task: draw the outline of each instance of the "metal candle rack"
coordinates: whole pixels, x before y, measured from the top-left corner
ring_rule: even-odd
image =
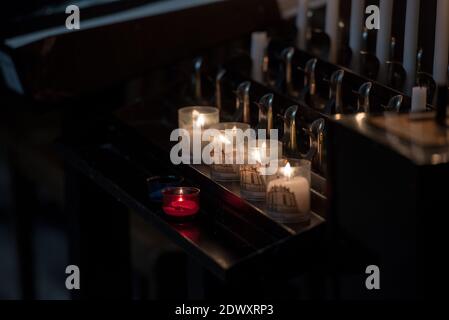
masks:
[[[313,157],[316,172],[324,174],[325,155],[324,150],[325,120],[337,114],[349,114],[361,112],[376,114],[387,112],[409,112],[411,105],[411,99],[403,93],[362,76],[356,74],[346,68],[331,64],[274,38],[269,44],[263,66],[264,83],[257,83],[250,78],[249,73],[241,70],[251,70],[251,58],[244,52],[230,59],[219,68],[217,74],[210,74],[206,71],[197,68],[201,57],[194,60],[194,73],[191,92],[198,92],[198,88],[205,87],[204,82],[209,82],[214,78],[215,86],[215,92],[204,92],[204,96],[193,96],[191,100],[197,104],[215,105],[222,109],[227,102],[232,101],[229,97],[231,90],[235,95],[235,113],[231,115],[222,114],[223,119],[250,123],[256,128],[279,129],[282,134],[285,147],[292,155],[303,156],[308,147],[316,151]],[[398,66],[391,62],[391,73],[399,74],[402,66]],[[224,88],[232,88],[226,94]],[[228,106],[228,110],[233,108]]]

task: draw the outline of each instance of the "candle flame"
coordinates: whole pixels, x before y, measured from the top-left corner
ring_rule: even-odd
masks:
[[[289,162],[288,162],[284,168],[283,167],[283,172],[284,176],[288,177],[286,178],[291,178],[293,171]]]
[[[192,112],[193,123],[193,127],[196,128],[201,128],[204,126],[205,122],[205,117],[204,115],[199,113],[199,112],[195,110],[195,111]]]
[[[252,155],[254,160],[258,163],[262,163],[262,157],[260,151],[261,150],[254,150]]]

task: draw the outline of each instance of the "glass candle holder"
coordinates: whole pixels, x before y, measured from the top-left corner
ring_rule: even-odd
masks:
[[[266,197],[266,183],[269,176],[276,173],[277,169],[277,163],[282,156],[282,143],[276,140],[267,140],[265,141],[259,140],[254,144],[249,144],[247,153],[245,159],[245,164],[240,166],[240,183],[241,195],[246,199],[252,201],[264,201]],[[271,149],[273,145],[277,148],[277,152]],[[275,164],[275,170],[271,169]]]
[[[187,130],[190,140],[190,154],[183,154],[183,162],[200,164],[202,161],[202,152],[207,143],[207,142],[202,141],[202,134],[204,129],[208,129],[212,125],[219,123],[219,109],[215,107],[191,106],[193,107],[185,107],[178,110],[178,123],[179,129]],[[194,148],[194,141],[200,141],[196,152]]]
[[[276,220],[283,223],[305,223],[309,222],[311,217],[310,208],[310,204],[311,166],[311,162],[306,160],[287,159],[281,161],[276,174],[269,177],[266,190],[266,199],[267,209],[270,215]]]
[[[244,123],[231,122],[227,123],[221,123],[211,126],[210,129],[214,129],[219,131],[219,136],[214,138],[219,145],[222,153],[219,162],[213,162],[210,166],[212,179],[219,181],[239,181],[240,177],[240,173],[239,170],[240,166],[237,162],[237,144],[236,137],[239,130],[244,132],[250,128],[250,125]],[[226,161],[226,159],[233,160],[232,161]]]
[[[163,198],[163,211],[169,216],[176,219],[183,219],[190,218],[194,216],[198,213],[200,208],[199,199],[200,190],[196,188],[188,187],[174,187],[162,190]]]
[[[212,125],[219,123],[219,109],[215,107],[192,106],[190,107],[185,107],[178,110],[178,127],[181,129],[185,129],[189,131],[195,128],[204,129],[208,128]]]
[[[157,202],[162,202],[163,196],[162,191],[170,187],[177,187],[181,185],[183,181],[183,177],[168,175],[170,176],[157,176],[151,177],[147,179],[148,193],[150,200]]]

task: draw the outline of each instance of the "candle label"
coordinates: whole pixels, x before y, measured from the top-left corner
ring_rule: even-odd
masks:
[[[288,188],[284,186],[274,186],[268,191],[267,196],[267,207],[269,211],[274,212],[286,214],[296,214],[299,210],[296,200],[295,194]]]
[[[261,174],[259,165],[242,165],[240,168],[240,181],[241,191],[244,197],[251,200],[261,200],[265,199],[266,186],[265,177]]]
[[[238,181],[240,177],[239,172],[239,167],[238,165],[216,164],[212,164],[211,167],[211,175],[213,179],[220,181]]]
[[[300,207],[305,205],[297,202],[297,197],[293,191],[288,187],[280,185],[274,185],[273,187],[269,187],[267,194],[267,209],[270,215],[276,220],[283,223],[302,223],[310,221],[311,216],[309,210],[305,211],[301,211]],[[307,202],[311,201],[303,199]],[[306,204],[307,207],[310,204]]]

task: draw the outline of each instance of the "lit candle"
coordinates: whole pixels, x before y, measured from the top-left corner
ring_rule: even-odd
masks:
[[[192,110],[192,127],[195,129],[200,129],[202,130],[205,124],[205,116],[197,111],[198,110],[194,110],[193,112]]]
[[[380,11],[381,15],[380,24],[380,29],[378,30],[377,39],[376,54],[380,62],[380,66],[379,77],[380,81],[385,81],[387,73],[386,70],[386,63],[389,59],[390,55],[391,33],[392,24],[393,4],[393,0],[380,0]]]
[[[194,107],[188,107],[182,108],[178,110],[178,125],[180,129],[192,130],[196,128],[197,129],[206,129],[210,126],[219,122],[219,109],[215,107],[192,106]]]
[[[325,32],[330,38],[330,46],[329,61],[333,63],[337,63],[339,39],[338,34],[339,29],[338,25],[339,21],[340,5],[340,0],[327,0],[326,11]]]
[[[365,0],[352,0],[351,7],[350,34],[350,38],[349,45],[352,51],[352,66],[353,70],[359,71],[360,63],[360,52],[362,48],[362,41],[363,23]]]
[[[265,53],[268,46],[268,37],[266,32],[253,32],[251,38],[251,57],[253,66],[252,69],[252,79],[258,82],[263,83],[263,66]]]
[[[443,86],[447,85],[447,75],[449,48],[449,0],[438,0],[437,7],[437,13],[435,35],[435,52],[434,59],[433,76],[438,86]]]
[[[412,106],[411,111],[414,112],[422,112],[426,111],[427,97],[427,88],[425,87],[413,87],[412,94]]]
[[[214,145],[216,146],[217,150],[221,150],[221,156],[216,163],[215,159],[210,167],[211,171],[211,176],[214,180],[221,181],[236,181],[240,180],[239,167],[237,163],[237,142],[236,137],[240,129],[243,133],[250,128],[249,124],[242,123],[235,123],[231,122],[229,123],[221,123],[210,127],[210,129],[215,129],[220,131],[219,135],[213,138]],[[210,155],[214,156],[215,154]]]
[[[403,61],[404,67],[407,73],[406,86],[406,90],[409,95],[415,82],[416,74],[416,59],[418,48],[419,15],[420,13],[420,0],[407,0],[406,18],[405,27],[404,44],[404,48]]]
[[[299,161],[298,167],[293,168],[288,161],[286,166],[279,169],[279,173],[277,178],[268,182],[267,189],[267,207],[270,215],[280,222],[289,223],[302,223],[310,221],[310,169],[311,165],[309,161]]]
[[[308,20],[308,0],[298,0],[298,4],[296,20],[296,25],[298,33],[297,34],[297,47],[303,50],[306,50],[307,42]]]
[[[197,214],[200,208],[199,203],[199,196],[200,190],[195,188],[185,188],[168,188],[163,191],[163,209],[166,214],[171,217],[176,218],[188,218],[193,216]]]
[[[183,154],[183,162],[185,163],[202,164],[202,151],[206,144],[207,143],[202,141],[202,135],[203,129],[208,129],[210,126],[219,122],[219,109],[215,107],[208,107],[197,106],[193,107],[186,107],[178,110],[178,125],[180,129],[183,129],[188,131],[190,139],[190,154]]]
[[[255,146],[248,147],[247,163],[240,166],[240,181],[241,193],[244,198],[254,201],[261,201],[265,200],[266,192],[266,180],[270,173],[267,169],[272,163],[273,161],[277,161],[282,155],[282,142],[272,140],[261,143],[258,141]],[[272,146],[277,147],[277,153],[272,150]]]

